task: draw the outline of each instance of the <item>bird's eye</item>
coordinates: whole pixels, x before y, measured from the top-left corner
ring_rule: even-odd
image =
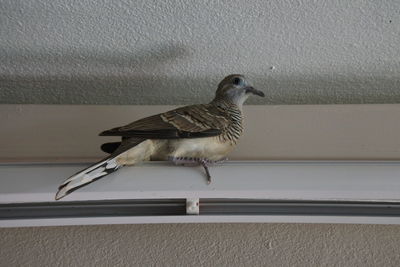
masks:
[[[241,85],[243,81],[242,80],[241,78],[237,77],[233,79],[233,84],[236,85]]]

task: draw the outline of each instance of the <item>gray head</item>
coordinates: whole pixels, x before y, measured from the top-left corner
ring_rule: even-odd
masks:
[[[238,107],[242,107],[243,104],[251,94],[256,95],[263,97],[265,96],[263,92],[258,90],[251,86],[251,84],[247,81],[243,75],[237,74],[234,74],[227,76],[219,83],[215,98],[214,100],[225,100],[237,105]]]

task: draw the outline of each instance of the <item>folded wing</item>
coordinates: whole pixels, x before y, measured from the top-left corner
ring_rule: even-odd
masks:
[[[223,113],[213,106],[207,105],[192,105],[170,111],[145,118],[121,127],[117,127],[100,133],[101,136],[119,136],[127,138],[132,137],[148,139],[163,139],[186,138],[194,138],[216,136],[220,134],[228,126],[229,122],[225,117]]]

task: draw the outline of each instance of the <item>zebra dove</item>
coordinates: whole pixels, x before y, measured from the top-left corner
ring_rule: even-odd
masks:
[[[235,74],[226,77],[219,83],[215,97],[209,104],[202,104],[185,106],[167,112],[141,119],[121,127],[114,128],[100,133],[101,136],[121,136],[121,142],[107,143],[102,145],[101,149],[111,155],[87,168],[73,175],[61,184],[55,198],[58,200],[79,188],[95,181],[117,170],[124,165],[134,165],[142,161],[155,160],[169,160],[179,164],[191,164],[204,166],[209,184],[211,181],[208,166],[225,158],[226,155],[234,149],[242,133],[242,106],[246,99],[252,94],[264,97],[264,93],[252,87],[243,75]]]

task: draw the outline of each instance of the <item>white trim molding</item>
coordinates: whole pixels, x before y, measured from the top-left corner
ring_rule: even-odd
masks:
[[[346,223],[400,223],[400,162],[396,161],[231,161],[211,168],[213,182],[208,186],[201,168],[176,166],[162,162],[148,163],[133,167],[126,167],[107,177],[74,192],[60,201],[55,201],[54,197],[57,187],[66,177],[84,167],[85,164],[6,164],[0,165],[0,227],[52,225],[129,223],[204,222],[313,222]],[[199,198],[200,207],[198,215],[186,214],[186,201]],[[120,201],[134,201],[128,203]]]

